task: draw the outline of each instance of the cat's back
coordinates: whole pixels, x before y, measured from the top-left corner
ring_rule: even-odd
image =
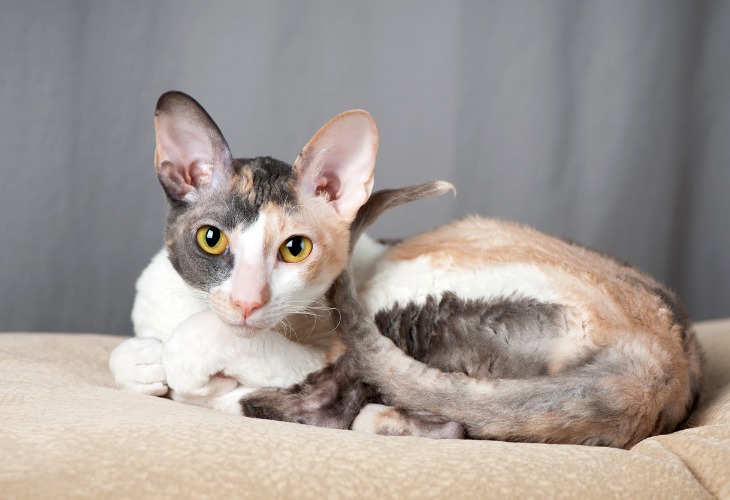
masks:
[[[366,286],[367,295],[376,295],[374,288],[399,289],[416,297],[421,293],[430,294],[451,291],[464,298],[479,298],[517,294],[552,302],[563,295],[565,281],[615,273],[617,263],[594,252],[516,223],[477,216],[471,216],[407,239],[393,246],[380,261],[374,277]]]
[[[470,216],[408,239],[393,247],[386,257],[391,261],[405,261],[427,257],[435,266],[448,269],[463,269],[492,267],[513,264],[524,264],[557,267],[572,271],[613,272],[622,265],[613,259],[581,246],[541,232],[524,225],[504,220],[475,216]]]

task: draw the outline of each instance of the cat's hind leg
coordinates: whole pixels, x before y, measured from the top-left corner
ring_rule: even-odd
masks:
[[[243,415],[250,417],[299,423],[329,428],[348,429],[363,406],[370,402],[377,400],[377,394],[372,387],[364,383],[357,377],[352,368],[352,363],[346,353],[324,368],[309,375],[303,382],[286,389],[260,389],[240,401]]]
[[[412,411],[373,403],[365,406],[356,417],[351,426],[351,430],[358,432],[394,436],[414,436],[441,439],[461,439],[465,437],[465,431],[463,426],[456,422],[448,420],[428,412]]]

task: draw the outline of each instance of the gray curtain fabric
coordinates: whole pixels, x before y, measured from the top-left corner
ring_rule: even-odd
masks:
[[[0,330],[86,331],[132,333],[129,318],[135,278],[162,242],[166,205],[153,171],[153,110],[157,96],[167,89],[182,89],[197,98],[215,118],[238,156],[271,155],[290,162],[318,127],[340,111],[367,108],[377,120],[382,138],[375,187],[390,187],[439,178],[455,182],[459,194],[393,211],[373,228],[375,237],[403,237],[472,212],[519,221],[619,256],[678,290],[696,320],[730,315],[730,2],[692,0],[518,1],[255,1],[241,2],[203,1],[0,0]]]

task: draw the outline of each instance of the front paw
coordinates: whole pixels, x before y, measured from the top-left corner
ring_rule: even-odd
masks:
[[[198,396],[208,396],[215,393],[220,393],[223,386],[236,385],[235,381],[223,376],[218,376],[216,370],[209,367],[198,351],[184,346],[173,337],[164,346],[162,361],[163,367],[167,377],[167,384],[173,392]]]
[[[167,377],[167,382],[170,388],[177,392],[206,397],[228,392],[237,385],[237,381],[231,379],[223,374],[226,369],[240,353],[239,344],[240,340],[228,325],[223,324],[212,311],[208,310],[192,316],[177,326],[171,337],[165,342],[162,357],[162,361]]]
[[[156,396],[164,396],[168,391],[165,373],[162,362],[162,342],[156,338],[146,338],[134,337],[121,343],[112,351],[109,361],[110,369],[118,386],[127,391]]]

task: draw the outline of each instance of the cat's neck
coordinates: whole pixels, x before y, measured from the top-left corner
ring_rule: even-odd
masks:
[[[334,333],[338,322],[338,311],[331,308],[324,297],[305,312],[293,314],[288,317],[276,327],[276,331],[288,339],[302,344],[329,348],[335,337]]]

